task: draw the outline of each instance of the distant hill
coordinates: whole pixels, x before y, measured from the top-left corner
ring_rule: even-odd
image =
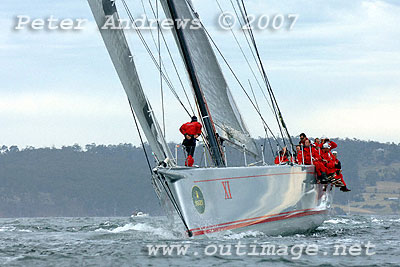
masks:
[[[29,147],[22,149],[15,146],[0,148],[0,217],[78,216],[129,216],[132,212],[140,210],[154,214],[162,213],[151,185],[150,173],[141,147],[136,147],[130,144],[110,145],[109,146],[90,144],[83,148],[77,145],[54,148],[39,148]],[[347,207],[352,210],[379,213],[399,213],[400,181],[400,145],[352,139],[337,139],[339,157],[342,162],[344,177],[352,191],[348,193],[336,192],[335,203],[345,211]],[[242,152],[234,154],[230,148],[227,154],[229,165],[242,165],[244,160]],[[262,139],[257,139],[259,146],[264,143],[267,161],[272,162],[273,156],[269,148],[269,141]],[[195,159],[197,164],[204,160],[201,146],[198,146]],[[178,158],[183,162],[182,150],[179,148]],[[170,144],[173,153],[176,145]]]

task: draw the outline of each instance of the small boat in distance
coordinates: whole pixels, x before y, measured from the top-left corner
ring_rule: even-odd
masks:
[[[279,235],[311,231],[323,223],[327,216],[332,200],[332,192],[317,182],[314,166],[300,165],[290,161],[283,165],[269,165],[265,162],[263,151],[259,151],[246,126],[217,59],[216,52],[221,52],[202,23],[190,0],[160,0],[166,17],[173,21],[173,35],[188,76],[196,105],[198,117],[205,130],[202,137],[205,147],[205,157],[209,160],[207,165],[193,168],[178,165],[177,160],[172,154],[159,124],[143,89],[136,67],[135,61],[122,28],[104,28],[105,22],[121,20],[115,2],[107,0],[88,0],[105,44],[128,98],[130,106],[145,135],[154,155],[156,166],[151,166],[153,186],[162,206],[170,213],[177,215],[180,219],[188,236],[208,235],[216,232],[229,231],[240,232],[254,230],[273,235]],[[271,107],[282,135],[280,147],[288,146],[291,151],[291,157],[295,157],[295,148],[268,80],[251,30],[248,31],[250,39],[267,95],[269,95]],[[229,167],[222,141],[246,156],[254,156],[255,161],[243,166]],[[258,104],[248,97],[255,108],[255,114],[260,120],[266,132],[277,140],[262,115]],[[181,20],[200,20],[200,27],[196,28],[178,26]],[[168,71],[154,58],[161,75],[168,85]],[[243,1],[237,1],[237,8],[245,18],[246,10]],[[134,20],[125,1],[121,1],[133,25]],[[243,83],[238,82],[243,90]]]
[[[133,212],[133,215],[132,213],[131,218],[140,217],[146,217],[150,215],[148,214],[147,214],[141,211],[135,211],[137,212]]]

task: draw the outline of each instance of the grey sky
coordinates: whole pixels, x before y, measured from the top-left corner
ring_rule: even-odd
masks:
[[[305,131],[311,136],[346,137],[400,143],[400,128],[398,124],[400,95],[400,17],[400,6],[398,1],[357,0],[353,1],[290,1],[248,0],[248,12],[256,14],[298,14],[299,18],[292,31],[282,30],[276,32],[266,31],[255,32],[261,54],[271,82],[291,133],[295,135]],[[76,143],[84,144],[92,142],[110,144],[125,142],[138,143],[138,139],[124,92],[98,32],[95,28],[87,1],[57,1],[43,0],[17,1],[5,0],[1,11],[0,60],[2,67],[0,71],[0,143],[8,145],[58,146]],[[214,0],[196,0],[194,5],[238,74],[245,82],[250,75],[231,35],[227,32],[218,31],[215,27],[218,10]],[[27,15],[33,18],[46,18],[52,14],[56,18],[86,18],[90,21],[82,31],[76,32],[13,30],[17,15]],[[132,34],[130,39],[142,79],[156,112],[160,111],[158,78],[144,50]],[[167,104],[167,140],[177,141],[181,139],[177,129],[187,118],[177,104],[170,92],[166,94]],[[253,136],[264,136],[263,132],[249,105],[237,86],[232,82],[232,90]],[[224,9],[230,9],[229,1],[219,0]],[[273,126],[273,120],[265,106],[265,115]],[[136,0],[128,0],[132,8],[139,7]],[[134,14],[142,14],[141,10],[134,9]],[[228,74],[227,79],[232,81]]]

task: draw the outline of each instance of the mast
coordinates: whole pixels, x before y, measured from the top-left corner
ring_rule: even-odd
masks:
[[[180,47],[185,64],[192,86],[197,102],[199,109],[207,134],[210,148],[211,156],[214,162],[217,167],[225,166],[221,149],[216,135],[216,131],[210,116],[205,99],[200,86],[200,83],[197,77],[194,66],[191,56],[189,52],[189,48],[185,39],[183,31],[181,27],[178,27],[177,22],[179,19],[175,5],[174,0],[164,0],[167,4],[171,17],[174,22],[174,27],[179,46]]]

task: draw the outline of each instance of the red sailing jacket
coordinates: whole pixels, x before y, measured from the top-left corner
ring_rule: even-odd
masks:
[[[313,147],[314,146],[317,148],[322,148],[322,145],[324,144],[320,143],[319,144],[313,143]]]
[[[307,138],[307,136],[304,140],[300,140],[299,143],[299,145],[303,145],[304,146],[305,145],[305,141],[310,139]]]
[[[297,163],[299,164],[303,164],[302,150],[301,152],[301,150],[297,152]]]
[[[184,135],[201,135],[201,133],[202,125],[198,122],[190,122],[183,124],[180,128],[180,132]]]
[[[321,158],[318,150],[313,147],[311,147],[311,155],[310,152],[310,147],[305,147],[303,148],[304,152],[304,165],[311,165],[311,156],[312,158],[312,164],[315,165],[317,175],[319,176],[323,173],[321,172],[327,172],[327,170],[321,160]],[[301,150],[298,154],[298,158],[297,159],[300,165],[301,163],[302,165],[303,159],[302,152]]]
[[[285,155],[282,159],[282,156],[277,156],[275,159],[274,163],[278,165],[278,164],[288,162],[289,160],[287,156]]]
[[[330,151],[328,152],[321,151],[321,158],[327,160],[325,161],[327,162],[323,161],[325,166],[327,169],[327,174],[335,173],[336,172],[335,163],[335,159],[333,155]]]
[[[332,150],[338,147],[337,146],[337,145],[334,141],[330,141],[329,146],[330,144],[330,149]]]
[[[328,143],[330,147],[330,150],[332,150],[336,148],[337,148],[337,144],[333,141],[332,141],[328,142]],[[323,146],[323,144],[320,144],[320,148],[324,147]]]
[[[311,154],[310,151],[310,147],[305,147],[303,148],[304,152],[304,164],[307,165],[311,165],[311,157],[313,158],[312,161],[318,161],[320,160],[320,156],[318,151],[313,147],[311,147]],[[299,162],[302,162],[303,159],[301,154],[299,152],[300,157],[298,157]]]

